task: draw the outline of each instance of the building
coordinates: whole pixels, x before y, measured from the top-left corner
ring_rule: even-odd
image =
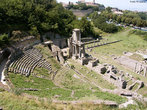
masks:
[[[93,4],[95,4],[95,0],[93,0]]]
[[[83,3],[85,3],[85,0],[78,0],[78,2]]]
[[[113,8],[110,10],[114,13],[112,14],[122,15],[123,15],[123,14],[122,10],[120,10],[117,8]]]

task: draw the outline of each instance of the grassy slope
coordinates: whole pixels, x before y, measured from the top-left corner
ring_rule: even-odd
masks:
[[[115,34],[104,36],[104,38],[108,39],[108,41],[109,41],[122,40],[122,41],[117,43],[105,46],[99,47],[94,49],[94,51],[99,52],[100,55],[108,54],[111,55],[115,54],[116,55],[122,55],[124,51],[134,52],[135,51],[142,49],[147,49],[147,41],[143,40],[144,39],[139,36],[135,35],[132,35],[134,34],[129,35],[130,28],[129,30],[128,28],[124,30]]]
[[[73,104],[75,105],[69,104],[56,104],[50,101],[51,100],[43,99],[31,99],[24,96],[23,97],[21,96],[16,95],[12,93],[4,92],[0,92],[0,103],[1,107],[5,110],[88,110],[86,109],[91,110],[137,110],[135,109],[140,110],[145,110],[146,107],[147,106],[140,103],[139,104],[138,102],[139,106],[134,105],[130,105],[126,108],[122,109],[114,108],[108,106],[102,105],[104,104],[98,105],[94,105],[90,103],[76,104],[77,105]]]
[[[55,60],[55,57],[54,59],[51,53],[51,52],[48,47],[42,46],[44,45],[38,44],[40,45],[37,45],[34,47],[40,50],[41,50],[41,54],[44,56],[42,57],[46,59],[46,61],[48,61],[52,66],[53,71],[56,71],[60,69],[61,67],[59,63]]]
[[[65,67],[61,67],[57,61],[53,58],[51,58],[51,54],[48,49],[48,47],[43,47],[42,45],[38,45],[37,48],[40,48],[42,53],[44,57],[45,58],[51,63],[54,70],[58,70],[57,74],[54,80],[49,80],[41,78],[37,78],[33,76],[27,77],[21,75],[10,73],[9,74],[10,79],[17,89],[18,88],[32,88],[39,89],[39,91],[22,91],[24,90],[19,91],[19,90],[15,92],[23,92],[27,93],[41,97],[45,97],[50,99],[69,100],[88,100],[85,98],[92,99],[100,99],[116,101],[116,102],[121,103],[125,101],[125,99],[119,96],[112,94],[100,92],[95,86],[91,85],[90,85],[86,82],[85,82],[80,79],[74,77],[75,72],[72,70]],[[43,75],[47,78],[51,78],[52,77],[48,72],[46,69],[38,68],[36,68],[34,72],[35,73],[39,73],[39,75]],[[106,81],[102,81],[102,82],[107,85],[103,86],[110,86],[105,83],[104,82]],[[56,95],[60,96],[57,98],[55,98]],[[72,95],[72,91],[74,91],[73,97]],[[112,88],[114,86],[110,85]],[[102,79],[99,81],[101,82]],[[94,89],[91,89],[92,88]]]
[[[102,78],[102,76],[97,73],[93,71],[92,71],[86,67],[81,65],[76,62],[72,60],[68,60],[70,61],[70,64],[71,62],[73,66],[74,64],[74,66],[78,71],[82,73],[86,76],[92,81],[95,81],[100,87],[108,89],[112,89],[112,90],[116,88],[113,84],[111,84],[107,81]]]
[[[132,34],[129,34],[130,28],[129,30],[128,28],[124,30],[115,34],[104,36],[105,39],[108,39],[108,41],[122,40],[123,41],[114,44],[104,45],[106,46],[97,47],[93,49],[93,52],[86,52],[90,54],[91,54],[96,57],[101,61],[99,62],[105,63],[109,63],[114,65],[119,69],[125,71],[123,72],[127,72],[131,74],[137,79],[139,79],[145,82],[146,84],[147,82],[146,77],[144,77],[135,73],[134,73],[128,69],[122,66],[115,62],[114,61],[111,56],[113,55],[118,56],[123,55],[123,52],[126,51],[130,52],[134,52],[138,50],[147,49],[147,41],[146,41],[140,36]],[[136,59],[140,60],[141,59],[137,57]],[[142,89],[144,90],[144,92],[146,87]],[[145,95],[143,92],[139,92],[141,93]],[[131,56],[133,57],[135,56]],[[134,59],[136,58],[132,58]]]

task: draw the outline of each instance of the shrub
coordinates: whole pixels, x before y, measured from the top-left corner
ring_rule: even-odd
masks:
[[[3,46],[9,44],[8,37],[8,35],[7,34],[4,34],[0,35],[0,46]]]
[[[69,66],[72,68],[70,69],[75,69],[75,66],[73,65]]]

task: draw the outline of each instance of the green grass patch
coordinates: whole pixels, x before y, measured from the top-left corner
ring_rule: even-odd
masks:
[[[142,56],[137,54],[134,54],[130,56],[130,58],[138,61],[143,61],[143,57]]]
[[[36,76],[41,76],[42,75],[46,77],[51,79],[52,78],[52,74],[50,74],[48,70],[44,68],[38,68],[38,67],[34,69],[33,73],[36,73],[38,75]]]
[[[114,54],[115,55],[123,55],[121,54],[125,51],[133,52],[138,50],[147,48],[147,41],[146,41],[141,37],[138,35],[133,34],[129,34],[130,28],[129,30],[128,28],[120,32],[113,34],[107,35],[109,36],[105,36],[102,38],[107,39],[107,42],[110,42],[118,40],[122,40],[123,41],[112,44],[107,45],[99,47],[93,49],[94,51],[101,55],[109,54],[110,55]],[[89,45],[91,45],[90,43]]]
[[[52,69],[55,71],[60,69],[61,67],[59,63],[57,61],[52,55],[52,54],[48,47],[40,44],[38,45],[37,45],[34,47],[40,50],[41,50],[41,54],[44,56],[42,57],[46,59],[46,61],[47,61],[52,65]]]
[[[71,90],[68,90],[60,88],[54,84],[51,80],[48,80],[40,78],[32,77],[34,76],[27,77],[20,75],[11,73],[10,75],[9,73],[9,77],[11,81],[15,87],[16,88],[31,88],[40,90],[38,91],[21,91],[27,93],[28,93],[32,95],[35,95],[40,97],[44,97],[51,98],[55,96],[55,95],[59,95],[60,97],[60,99],[65,100],[71,99],[70,98]]]
[[[102,46],[94,48],[92,52],[87,51],[87,53],[92,55],[92,56],[97,58],[99,59],[101,63],[107,63],[111,64],[115,66],[120,70],[122,70],[127,73],[131,74],[134,78],[138,78],[142,81],[146,83],[147,83],[146,77],[144,77],[140,75],[135,73],[129,69],[124,67],[124,66],[121,65],[114,61],[114,59],[112,59],[112,55],[116,57],[123,55],[123,52],[135,52],[139,50],[143,50],[147,49],[147,41],[143,39],[140,35],[130,34],[131,29],[130,28],[126,28],[126,29],[120,32],[113,34],[108,35],[110,36],[105,36],[102,38],[107,39],[108,39],[107,43],[108,42],[119,40],[123,40],[120,42],[119,42],[112,44]],[[140,60],[140,58],[138,55],[137,59]],[[137,58],[132,58],[135,59]],[[93,45],[92,43],[91,45]]]
[[[101,75],[100,74],[93,71],[92,71],[86,67],[81,65],[76,62],[72,60],[69,60],[72,65],[74,65],[74,66],[76,69],[77,70],[81,73],[86,76],[92,81],[93,81],[101,87],[103,88],[110,89],[112,90],[116,88],[114,85],[103,79]]]
[[[132,90],[133,91],[134,91],[138,88],[139,84],[137,83],[136,83]]]
[[[141,94],[145,97],[147,97],[147,86],[144,86],[144,87],[138,90],[137,92]]]

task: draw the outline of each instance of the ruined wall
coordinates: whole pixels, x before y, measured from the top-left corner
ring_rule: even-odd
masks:
[[[0,51],[0,63],[1,63],[3,59],[3,55],[4,51],[2,51],[4,50]]]
[[[67,39],[54,39],[53,42],[54,45],[56,45],[62,49],[68,46],[67,41]]]
[[[18,42],[15,42],[13,45],[14,47],[22,49],[25,47],[29,47],[39,43],[42,42],[38,39],[37,39],[33,36],[30,36],[26,37]]]
[[[64,64],[65,61],[63,57],[63,54],[60,48],[56,45],[52,45],[52,52],[54,56],[57,60],[58,61],[62,64]]]
[[[81,41],[84,42],[89,42],[94,40],[96,40],[91,37],[85,37],[87,38],[82,38]]]
[[[44,42],[48,41],[49,40],[53,41],[54,45],[56,45],[62,49],[68,46],[67,40],[65,36],[62,36],[58,34],[55,34],[51,32],[49,32],[45,33],[42,37]]]

